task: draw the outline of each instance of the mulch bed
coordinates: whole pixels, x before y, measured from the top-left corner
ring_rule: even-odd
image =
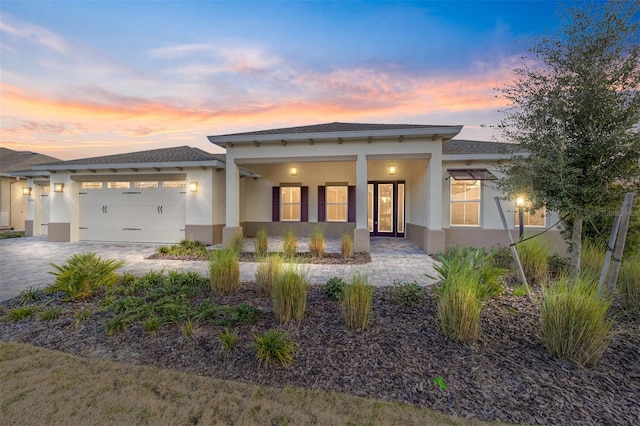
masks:
[[[328,299],[316,285],[310,288],[305,316],[301,323],[277,324],[269,298],[258,295],[253,284],[245,283],[238,293],[222,296],[202,295],[217,304],[249,303],[262,309],[264,315],[257,324],[237,326],[243,345],[241,349],[227,356],[222,355],[218,347],[218,336],[223,329],[202,323],[192,337],[184,337],[177,325],[164,326],[155,337],[137,325],[108,337],[101,327],[113,314],[109,312],[96,313],[78,327],[73,327],[73,312],[83,307],[98,308],[99,299],[61,304],[67,314],[55,321],[45,322],[36,318],[14,323],[0,319],[0,339],[28,343],[95,359],[109,359],[131,364],[154,365],[218,378],[271,386],[287,386],[340,391],[361,396],[408,403],[463,417],[514,423],[577,425],[582,424],[631,425],[640,423],[640,323],[629,320],[617,322],[615,336],[600,362],[592,369],[584,369],[549,355],[536,336],[540,313],[523,297],[504,296],[487,302],[481,318],[482,339],[470,347],[447,341],[437,328],[435,296],[431,290],[419,306],[411,308],[393,303],[385,289],[375,288],[370,328],[362,332],[347,329],[342,319],[339,304]],[[296,360],[288,369],[277,365],[259,368],[251,343],[253,334],[275,327],[285,330],[297,346]],[[433,382],[440,375],[449,389],[443,390]],[[15,299],[1,304],[5,309],[18,303]],[[50,305],[59,304],[56,299]]]
[[[354,265],[366,264],[371,262],[371,256],[368,252],[354,253],[350,258],[345,258],[339,253],[325,253],[322,258],[312,257],[310,253],[306,252],[296,254],[295,260],[297,263],[312,264]],[[208,260],[203,256],[177,256],[166,254],[161,254],[155,253],[145,259],[158,260],[166,260],[203,261]],[[255,253],[251,252],[243,252],[240,256],[240,262],[258,262],[259,260]]]

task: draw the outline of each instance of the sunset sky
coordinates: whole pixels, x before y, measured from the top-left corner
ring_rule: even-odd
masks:
[[[479,126],[496,124],[502,104],[494,89],[511,81],[510,67],[517,66],[528,38],[539,36],[557,26],[557,2],[545,1],[425,1],[421,2],[299,1],[180,1],[1,1],[0,6],[0,145],[11,149],[36,151],[63,159],[70,159],[184,145],[218,152],[205,136],[263,129],[337,121],[369,123],[462,124],[466,127],[458,138],[492,140],[494,129]]]

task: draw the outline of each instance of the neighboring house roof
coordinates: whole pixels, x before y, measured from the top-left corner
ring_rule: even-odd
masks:
[[[462,128],[462,125],[448,126],[405,124],[385,124],[351,123],[332,122],[320,124],[285,128],[271,129],[223,135],[208,136],[209,141],[222,147],[231,146],[235,143],[241,143],[306,140],[311,139],[333,139],[348,138],[352,139],[397,137],[438,136],[445,138],[451,138],[458,134]]]
[[[29,169],[30,166],[40,164],[61,161],[57,158],[29,151],[16,151],[8,148],[0,147],[0,173],[4,174],[8,174],[11,172],[19,171]]]
[[[505,143],[499,142],[475,141],[469,140],[461,140],[453,139],[443,144],[443,154],[447,155],[462,154],[508,154],[518,152],[525,152],[516,144]]]

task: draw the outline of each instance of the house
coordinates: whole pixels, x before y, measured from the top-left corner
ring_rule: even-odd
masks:
[[[263,227],[271,234],[280,234],[291,228],[306,236],[320,223],[328,237],[337,237],[346,232],[353,232],[355,251],[369,251],[370,236],[405,237],[430,254],[454,244],[491,247],[505,244],[504,232],[494,199],[499,194],[494,184],[499,172],[498,163],[507,159],[519,147],[503,143],[455,140],[463,126],[337,123],[208,136],[209,141],[226,150],[226,155],[214,155],[195,148],[180,147],[52,163],[32,167],[33,172],[51,172],[50,185],[54,190],[50,200],[49,241],[95,240],[107,241],[176,242],[183,238],[198,239],[206,243],[229,242],[238,231],[250,237]],[[557,221],[554,213],[522,214],[527,230],[543,229]],[[516,238],[518,217],[514,200],[501,200],[508,224]],[[557,228],[546,233],[557,250],[565,245]],[[28,219],[35,220],[35,204]]]
[[[59,159],[45,155],[28,151],[18,151],[0,147],[0,229],[24,231],[27,217],[27,210],[28,200],[32,195],[26,181],[25,176],[17,176],[12,174],[19,171],[28,170],[31,165],[47,163],[54,161],[59,161]],[[48,180],[48,176],[44,176],[43,179],[36,179],[37,183],[41,184]]]

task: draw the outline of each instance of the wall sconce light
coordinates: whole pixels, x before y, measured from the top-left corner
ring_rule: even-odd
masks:
[[[54,192],[58,193],[62,193],[63,192],[64,184],[62,183],[54,183]]]
[[[519,231],[519,238],[522,239],[524,232],[524,216],[525,198],[522,196],[518,196],[516,200],[516,205],[518,209]]]
[[[395,175],[396,175],[397,170],[396,165],[392,163],[393,164],[389,164],[388,169],[388,174],[392,176]]]
[[[296,167],[295,165],[290,167],[290,175],[293,176],[297,176],[298,172],[297,165]]]
[[[522,196],[518,196],[516,200],[516,206],[520,208],[524,207],[525,205],[525,198]]]
[[[198,192],[198,182],[190,182],[189,186],[190,192]]]
[[[23,195],[31,195],[32,193],[32,188],[30,187],[23,187],[23,191],[22,189]]]

